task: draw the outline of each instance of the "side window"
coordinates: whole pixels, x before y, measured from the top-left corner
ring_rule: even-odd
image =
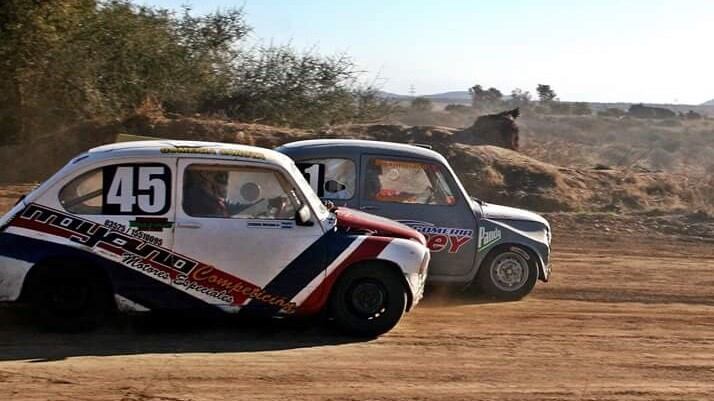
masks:
[[[328,199],[341,200],[347,200],[352,198],[355,194],[356,180],[356,168],[353,160],[336,158],[334,159],[318,159],[305,161],[298,163],[298,167],[319,197]]]
[[[59,194],[59,200],[62,205],[67,211],[78,214],[102,214],[102,197],[103,179],[102,168],[85,173],[76,178],[62,188]]]
[[[99,215],[158,215],[166,213],[170,209],[171,191],[171,170],[165,165],[156,163],[112,165],[106,166],[89,171],[77,177],[62,188],[59,194],[59,201],[67,211],[78,214]]]
[[[231,218],[288,219],[293,219],[300,202],[294,190],[279,172],[263,168],[235,166],[192,164],[185,169],[183,184],[183,209],[186,214],[193,217]]]
[[[446,179],[446,175],[441,166],[431,163],[369,158],[365,180],[365,197],[370,200],[398,203],[413,204],[444,205],[452,205],[456,202],[453,192]]]

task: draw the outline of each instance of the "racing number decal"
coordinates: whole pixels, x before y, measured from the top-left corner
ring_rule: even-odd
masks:
[[[298,163],[297,165],[301,172],[319,198],[324,196],[325,168],[325,164],[317,163],[312,164],[308,163]]]
[[[103,168],[103,207],[102,214],[111,215],[158,215],[166,213],[170,206],[171,182],[171,173],[168,167],[162,164],[153,163],[147,164],[127,164],[107,166]]]

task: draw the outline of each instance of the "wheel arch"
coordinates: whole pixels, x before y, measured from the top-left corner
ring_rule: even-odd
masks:
[[[109,274],[105,269],[88,259],[79,257],[74,257],[70,258],[61,256],[50,256],[40,260],[33,265],[25,276],[18,301],[23,302],[29,301],[32,293],[39,277],[45,272],[51,269],[61,268],[74,270],[75,272],[80,271],[96,278],[102,285],[107,295],[107,303],[111,309],[116,309],[116,302],[114,298],[115,290]]]
[[[346,267],[341,271],[339,273],[332,282],[327,295],[326,300],[332,299],[337,283],[348,271],[360,268],[360,266],[369,265],[380,265],[396,277],[397,277],[404,287],[407,294],[407,300],[406,311],[410,310],[414,301],[414,297],[406,278],[399,265],[395,262],[391,260],[375,258],[370,259],[362,259]]]

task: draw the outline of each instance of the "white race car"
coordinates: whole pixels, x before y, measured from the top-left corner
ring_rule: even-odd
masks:
[[[348,209],[328,210],[320,201],[289,157],[273,151],[249,146],[183,141],[141,141],[102,146],[80,155],[20,201],[0,222],[0,301],[28,301],[36,308],[39,320],[53,328],[73,330],[92,327],[109,310],[136,311],[190,309],[206,313],[256,313],[274,315],[313,315],[325,310],[342,329],[353,335],[375,336],[390,330],[422,297],[429,259],[424,236],[411,228],[383,218]]]

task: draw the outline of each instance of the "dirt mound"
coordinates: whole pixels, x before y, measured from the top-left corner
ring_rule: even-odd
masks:
[[[714,181],[709,183],[696,182],[683,175],[625,169],[585,169],[565,168],[542,162],[518,152],[501,147],[485,145],[471,145],[459,143],[459,132],[443,127],[424,126],[418,127],[373,124],[369,125],[348,125],[335,128],[325,135],[331,137],[354,138],[407,143],[427,144],[446,157],[454,168],[469,193],[487,201],[542,211],[606,211],[610,212],[631,211],[678,212],[686,210],[712,210],[714,206]]]
[[[54,132],[39,138],[28,144],[0,147],[0,159],[10,161],[0,173],[0,182],[12,183],[44,180],[74,156],[90,148],[114,142],[119,133],[124,133],[161,138],[212,141],[248,144],[272,148],[280,144],[311,136],[304,131],[254,124],[238,123],[226,120],[184,117],[176,118],[153,115],[136,115],[122,121],[99,122],[91,121]]]
[[[654,211],[669,212],[690,209],[710,210],[714,205],[707,191],[711,192],[712,186],[697,186],[686,177],[663,173],[641,172],[620,169],[616,170],[574,169],[555,166],[506,149],[490,146],[467,146],[456,143],[447,154],[450,161],[459,174],[469,192],[490,201],[546,211]]]
[[[102,123],[90,122],[38,140],[29,145],[0,148],[0,157],[13,163],[0,174],[0,182],[23,182],[43,180],[73,156],[89,148],[114,141],[117,134],[121,132],[152,137],[242,143],[270,148],[292,141],[316,138],[353,138],[408,143],[429,144],[448,159],[470,193],[487,201],[543,211],[653,211],[714,210],[714,183],[691,182],[686,176],[619,169],[603,170],[565,168],[542,162],[509,149],[485,145],[471,145],[460,143],[458,131],[443,127],[376,124],[360,124],[337,126],[324,131],[314,132],[214,119],[138,115],[121,122]]]

